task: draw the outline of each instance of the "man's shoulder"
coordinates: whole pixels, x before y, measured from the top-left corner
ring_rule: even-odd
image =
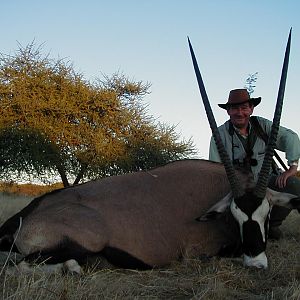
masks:
[[[228,120],[219,126],[217,127],[220,129],[224,129],[229,127],[229,120]]]
[[[221,138],[225,138],[225,136],[229,136],[230,135],[229,131],[230,133],[229,127],[230,127],[229,125],[230,123],[228,119],[227,121],[218,127],[218,130],[220,134],[223,137]]]
[[[259,116],[251,116],[251,119],[255,119],[259,121],[261,123],[270,123],[271,121],[263,117]]]
[[[268,130],[272,125],[272,121],[269,120],[263,117],[259,116],[251,116],[252,124],[253,122],[254,124],[255,120],[259,123],[260,126],[266,130]]]

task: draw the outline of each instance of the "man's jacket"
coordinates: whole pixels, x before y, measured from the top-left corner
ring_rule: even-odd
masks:
[[[229,120],[219,127],[218,127],[222,141],[223,141],[225,148],[231,160],[234,160],[235,164],[239,162],[242,165],[246,156],[246,150],[240,138],[237,134],[236,130],[232,130]],[[277,139],[276,149],[286,153],[285,154],[288,164],[293,161],[300,159],[300,141],[298,135],[290,129],[280,126]],[[262,138],[258,137],[255,133],[253,127],[250,122],[250,134],[255,135],[254,143],[251,146],[253,153],[251,157],[253,161],[257,161],[256,165],[251,165],[251,170],[254,176],[254,179],[257,180],[258,174],[261,168],[263,162],[265,151],[265,143]],[[213,138],[211,137],[209,155],[209,160],[221,162],[216,145]],[[261,117],[256,117],[263,130],[267,133],[268,137],[270,135],[272,123],[271,121]]]

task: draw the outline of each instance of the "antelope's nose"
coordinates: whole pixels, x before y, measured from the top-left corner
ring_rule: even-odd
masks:
[[[244,265],[248,267],[255,267],[261,269],[267,269],[268,265],[268,261],[265,252],[263,252],[258,255],[254,257],[249,257],[251,256],[244,255]]]

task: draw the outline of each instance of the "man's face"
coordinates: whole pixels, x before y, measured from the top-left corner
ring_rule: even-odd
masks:
[[[227,112],[233,125],[238,128],[240,129],[247,128],[249,122],[250,116],[251,116],[253,112],[254,106],[248,102],[244,103],[230,106],[227,110]]]

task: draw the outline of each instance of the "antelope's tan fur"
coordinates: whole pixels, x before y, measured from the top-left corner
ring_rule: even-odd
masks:
[[[55,248],[66,237],[92,252],[99,252],[107,246],[119,249],[126,252],[151,266],[163,266],[179,258],[183,255],[193,256],[202,254],[215,255],[224,243],[228,242],[224,223],[220,220],[209,222],[197,222],[195,219],[205,213],[213,205],[225,196],[229,191],[229,186],[224,169],[221,164],[203,160],[185,160],[171,163],[150,171],[133,173],[120,176],[111,177],[60,190],[43,196],[39,201],[38,206],[34,208],[24,220],[15,245],[23,255]]]

